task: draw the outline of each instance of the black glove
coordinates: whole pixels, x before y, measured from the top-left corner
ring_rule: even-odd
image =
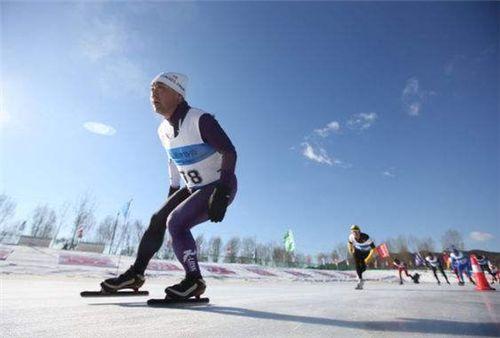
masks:
[[[227,207],[229,203],[230,195],[230,190],[225,185],[218,183],[215,188],[209,199],[209,204],[208,213],[209,219],[213,222],[220,222],[223,220]]]

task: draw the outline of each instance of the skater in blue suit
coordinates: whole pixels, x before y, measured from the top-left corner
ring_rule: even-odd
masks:
[[[470,261],[468,257],[462,252],[453,247],[450,255],[452,268],[456,271],[459,281],[458,285],[464,285],[464,279],[463,275],[465,271],[465,273],[472,284],[476,284],[475,283],[472,278],[472,270]]]

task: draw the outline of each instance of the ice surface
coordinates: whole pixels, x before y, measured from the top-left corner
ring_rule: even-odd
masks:
[[[395,283],[395,271],[370,272],[373,280],[365,283],[365,290],[354,290],[355,282],[350,271],[343,276],[329,271],[324,275],[309,270],[295,270],[313,276],[309,277],[287,273],[280,269],[267,269],[272,275],[259,275],[237,265],[221,265],[235,272],[237,276],[223,277],[209,274],[206,278],[208,286],[206,294],[212,300],[209,305],[163,308],[151,308],[146,305],[147,297],[80,298],[79,293],[84,290],[97,290],[102,279],[113,274],[115,269],[58,264],[58,251],[15,248],[6,260],[0,262],[0,337],[241,337],[429,337],[462,336],[475,337],[500,336],[500,298],[498,292],[478,292],[470,285],[458,286],[452,277],[453,285],[436,285],[429,274],[424,273],[424,283],[418,285],[409,283],[402,285]],[[151,298],[163,297],[165,286],[179,281],[180,275],[176,269],[161,274],[151,273],[143,289],[149,290]],[[120,269],[131,263],[122,257],[120,261]]]

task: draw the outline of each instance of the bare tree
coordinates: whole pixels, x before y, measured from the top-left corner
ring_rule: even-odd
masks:
[[[221,238],[217,236],[218,237],[212,237],[209,242],[209,251],[211,258],[212,262],[218,262],[219,259],[222,246],[222,242]]]
[[[136,253],[141,239],[144,232],[145,227],[141,220],[137,219],[131,222],[127,222],[128,226],[125,231],[126,232],[124,236],[125,238],[124,245],[124,249],[120,250],[122,255],[132,256]],[[110,227],[110,239],[111,237],[112,227]],[[112,222],[112,217],[108,216],[111,220]]]
[[[127,256],[131,256],[134,254],[135,250],[135,246],[132,246],[131,239],[132,236],[131,235],[130,231],[126,231],[124,235],[123,234],[124,239],[123,244],[121,247],[120,254],[123,255]]]
[[[54,231],[52,240],[51,245],[52,245],[57,242],[57,237],[61,229],[66,226],[67,219],[67,215],[70,207],[70,203],[66,200],[60,207],[57,213],[57,223],[55,231]]]
[[[465,247],[462,235],[459,231],[452,229],[448,229],[443,235],[441,238],[442,249],[449,249],[453,246],[460,250],[466,249],[465,248]]]
[[[317,259],[318,265],[326,265],[328,262],[328,257],[329,255],[324,253],[320,253],[318,254],[317,255]]]
[[[118,235],[114,238],[118,237],[118,240],[113,243],[114,248],[113,252],[116,254],[118,251],[121,255],[121,252],[123,252],[123,246],[127,244],[129,240],[130,242],[130,232],[131,222],[127,219],[123,219],[123,222],[119,222],[119,219],[117,218],[115,223],[118,229],[116,230],[117,234]]]
[[[225,257],[224,262],[233,263],[237,261],[238,254],[240,249],[241,241],[239,237],[232,237],[226,244],[226,253]]]
[[[0,231],[3,231],[2,232],[6,230],[8,226],[7,225],[8,221],[12,218],[15,212],[16,206],[16,204],[8,195],[4,194],[0,194]]]
[[[397,236],[399,237],[393,238],[388,238],[386,241],[390,251],[396,253],[409,252],[409,249],[408,238],[402,235]]]
[[[399,258],[405,262],[410,266],[414,265],[413,264],[413,258],[410,252],[409,247],[409,242],[407,237],[403,235],[399,235],[398,237],[394,238],[390,238],[385,242],[389,245],[389,250],[394,253],[398,253]]]
[[[272,249],[272,257],[273,261],[276,266],[283,266],[286,260],[286,252],[284,248],[283,247],[278,245],[274,245]]]
[[[8,243],[12,241],[17,237],[22,234],[26,226],[27,222],[25,219],[24,221],[20,221],[10,222],[6,223],[4,228],[0,232],[0,241],[1,243],[6,242]]]
[[[339,261],[347,261],[349,257],[349,255],[347,245],[346,243],[339,243],[334,247],[334,251],[337,253]]]
[[[173,247],[172,241],[170,236],[167,231],[166,237],[167,237],[163,244],[161,252],[162,252],[161,258],[163,259],[170,260],[174,258],[175,257],[175,253]]]
[[[46,205],[41,206],[37,206],[34,211],[32,217],[30,234],[34,237],[47,238],[51,238],[56,225],[57,217],[55,211]]]
[[[195,240],[197,249],[198,259],[200,261],[207,261],[208,259],[208,248],[206,244],[205,243],[204,236],[203,234],[199,234],[196,238]]]
[[[86,194],[81,196],[75,208],[75,216],[72,234],[70,246],[72,248],[74,247],[74,243],[76,239],[77,233],[80,228],[86,234],[94,225],[96,221],[95,220],[94,212],[95,208],[95,200],[91,199],[90,194]]]
[[[391,237],[387,238],[386,238],[385,242],[388,248],[389,252],[393,253],[397,252],[397,244],[395,238]]]
[[[332,263],[335,264],[335,265],[338,270],[338,263],[341,261],[340,256],[337,250],[334,249],[330,254],[330,258]]]
[[[242,240],[241,250],[240,255],[240,262],[244,264],[248,264],[254,261],[255,257],[256,249],[256,243],[254,239],[250,237],[247,237]]]
[[[413,250],[420,253],[429,252],[435,252],[435,243],[432,237],[425,237],[423,238],[415,238],[414,240],[414,244],[415,250]]]
[[[116,219],[112,216],[108,215],[100,222],[97,228],[96,232],[94,236],[94,240],[99,243],[109,244],[111,240],[112,233],[114,224]]]
[[[145,231],[145,226],[140,219],[135,219],[132,226],[134,233],[135,237],[134,235],[133,245],[137,248],[139,244]]]
[[[260,264],[268,265],[272,262],[273,256],[272,257],[273,249],[273,245],[272,243],[269,243],[265,244],[257,244],[256,249],[256,262]]]
[[[332,262],[337,262],[339,260],[340,256],[337,250],[334,249],[330,254],[330,258]]]
[[[306,257],[307,256],[301,253],[297,253],[295,256],[295,262],[296,266],[301,267],[303,267],[307,265]]]

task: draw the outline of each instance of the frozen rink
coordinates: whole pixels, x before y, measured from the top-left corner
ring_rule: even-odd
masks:
[[[440,286],[431,283],[399,285],[387,282],[367,282],[363,291],[354,290],[354,282],[334,282],[322,283],[302,281],[270,280],[246,280],[207,278],[208,287],[206,295],[212,300],[209,305],[181,306],[166,308],[151,308],[146,305],[147,297],[80,298],[79,291],[97,289],[99,279],[79,276],[71,277],[56,275],[39,276],[33,275],[1,274],[1,337],[235,337],[333,337],[373,337],[462,336],[489,337],[500,336],[500,298],[498,292],[476,292],[469,284],[464,287],[444,285]],[[150,291],[150,297],[162,298],[165,285],[178,281],[173,276],[148,279],[143,289]]]

